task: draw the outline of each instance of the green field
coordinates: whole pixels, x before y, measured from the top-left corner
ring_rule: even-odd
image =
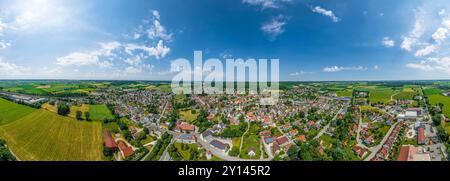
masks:
[[[113,116],[111,112],[106,105],[90,105],[89,107],[90,117],[92,120],[97,121],[103,121],[106,117],[106,119],[110,119],[110,120],[114,119],[114,114]]]
[[[403,100],[411,100],[413,99],[415,95],[420,95],[422,94],[419,88],[413,88],[407,87],[409,88],[405,88],[400,92],[393,97],[394,99]]]
[[[35,82],[28,82],[24,83],[22,82],[6,84],[3,84],[3,91],[35,95],[53,95],[57,96],[59,95],[63,96],[68,95],[87,95],[90,91],[95,90],[95,86],[88,83],[63,83],[49,82],[43,81],[41,82],[37,81]]]
[[[440,94],[434,94],[436,95],[432,95],[428,96],[430,104],[433,105],[437,105],[435,104],[442,103],[444,105],[443,110],[442,109],[444,115],[447,117],[450,117],[450,97],[447,97]]]
[[[372,103],[382,102],[385,103],[389,102],[391,100],[391,96],[395,94],[395,91],[390,89],[378,89],[374,90],[370,90],[369,101]]]
[[[30,108],[30,107],[14,103],[6,100],[2,98],[0,98],[0,125],[8,124],[9,123],[19,119],[29,114],[35,110],[36,109]]]
[[[424,90],[424,94],[428,96],[429,95],[441,94],[442,92],[440,89],[432,87],[425,87]]]
[[[9,147],[20,160],[35,161],[63,161],[67,160],[74,161],[98,161],[103,160],[102,145],[102,130],[101,123],[97,122],[81,122],[69,117],[64,117],[48,111],[41,109],[33,112],[9,124],[0,127],[0,136],[7,141]]]
[[[342,90],[344,91],[340,91],[336,92],[338,97],[352,97],[353,95],[353,90]]]

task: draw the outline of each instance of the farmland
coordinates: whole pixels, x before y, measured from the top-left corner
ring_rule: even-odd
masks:
[[[422,93],[421,94],[421,89],[419,88],[415,88],[405,87],[404,89],[394,96],[394,100],[395,99],[412,100],[416,95],[421,95]]]
[[[101,121],[105,119],[114,119],[114,117],[111,112],[106,105],[90,105],[89,107],[90,117],[92,120],[97,121]]]
[[[441,94],[442,92],[440,89],[432,87],[425,87],[424,90],[424,94],[426,95],[430,95]]]
[[[20,93],[25,94],[35,95],[58,96],[87,95],[91,91],[95,89],[95,86],[91,85],[88,83],[66,83],[48,82],[44,81],[42,82],[18,82],[17,84],[11,83],[4,83],[0,84],[2,86],[2,90],[8,92]]]
[[[81,111],[82,113],[82,119],[86,119],[84,113],[89,112],[89,107],[91,107],[87,104],[83,104],[80,106],[71,106],[70,109],[70,113],[68,115],[69,117],[76,118],[76,115],[77,111]]]
[[[444,105],[442,110],[443,114],[447,117],[450,117],[450,97],[447,97],[440,94],[434,94],[436,95],[432,95],[428,96],[430,104],[433,105],[437,105],[435,104],[442,103]]]
[[[391,96],[395,94],[395,91],[390,89],[378,89],[374,90],[371,90],[370,93],[369,99],[371,103],[375,103],[380,102],[386,103],[390,101],[391,100]]]
[[[60,161],[67,160],[81,160],[103,160],[102,148],[101,123],[97,122],[80,122],[72,118],[60,116],[54,113],[41,109],[33,112],[9,124],[0,127],[0,136],[6,140],[11,150],[18,156],[20,160],[30,160],[49,161],[56,160]]]
[[[34,109],[27,106],[22,105],[11,102],[6,100],[2,98],[0,98],[0,125],[8,124],[9,123],[19,119],[29,114],[34,111]]]

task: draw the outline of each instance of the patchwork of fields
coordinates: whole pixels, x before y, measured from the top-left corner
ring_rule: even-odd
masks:
[[[30,107],[14,103],[6,100],[2,98],[0,98],[0,125],[8,124],[9,123],[25,116],[29,114],[35,110],[36,109],[30,108]]]
[[[42,109],[37,110],[20,105],[1,99],[0,100],[0,108],[2,121],[0,125],[0,137],[6,140],[9,147],[20,160],[38,161],[89,161],[87,160],[98,161],[103,160],[102,145],[102,126],[100,122],[81,122],[69,117],[60,116],[52,112]]]

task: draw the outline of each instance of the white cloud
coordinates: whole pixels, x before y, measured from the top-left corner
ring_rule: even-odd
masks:
[[[167,33],[166,28],[160,24],[159,20],[154,20],[153,22],[153,26],[149,28],[151,29],[146,30],[148,38],[152,39],[159,38],[160,38],[167,41],[171,41],[172,39],[172,34]]]
[[[428,45],[430,46],[426,46],[425,48],[418,50],[415,54],[416,57],[421,57],[426,56],[436,51],[439,47],[436,45]]]
[[[358,71],[367,70],[367,68],[366,67],[358,66],[351,67],[335,66],[329,66],[331,67],[326,67],[321,71],[326,72],[332,73],[332,72],[349,71]]]
[[[446,12],[446,10],[444,9],[441,10],[437,13],[441,16],[445,14]]]
[[[57,64],[63,66],[69,66],[73,65],[78,66],[82,66],[95,65],[97,64],[99,60],[97,55],[90,53],[85,53],[75,52],[63,57],[57,58]]]
[[[126,48],[125,46],[125,50],[128,54],[132,55],[133,51],[137,50],[141,50],[147,53],[148,53],[149,56],[153,56],[158,59],[163,58],[169,53],[171,49],[169,47],[165,46],[163,40],[159,40],[158,45],[157,43],[156,47],[148,47],[143,45],[131,44],[127,44]]]
[[[446,39],[448,33],[448,29],[446,28],[441,27],[436,30],[436,31],[432,36],[433,39],[437,41],[441,41],[445,39]]]
[[[388,37],[384,37],[382,41],[382,44],[386,47],[391,47],[395,46],[395,41],[393,40]]]
[[[100,67],[101,68],[110,68],[114,65],[109,61],[101,61],[100,59],[104,57],[112,57],[116,56],[113,52],[122,46],[121,45],[121,44],[117,42],[109,42],[107,43],[99,43],[101,47],[102,48],[87,53],[83,52],[73,52],[66,56],[57,58],[56,63],[57,65],[64,66],[93,66],[95,65]]]
[[[410,63],[406,65],[406,66],[410,68],[417,69],[425,71],[442,71],[448,73],[450,73],[450,57],[442,57],[440,58],[432,57],[430,58],[425,59],[427,60],[423,60],[418,63]]]
[[[133,66],[137,66],[140,65],[142,61],[140,56],[136,56],[134,57],[128,58],[123,61],[128,64]]]
[[[0,50],[5,49],[11,46],[11,43],[4,42],[3,43],[1,39],[0,41]]]
[[[160,13],[156,10],[152,10],[152,14],[156,19],[160,19]]]
[[[379,68],[378,64],[377,66],[376,64],[373,68],[374,70],[378,70]]]
[[[292,76],[297,76],[309,74],[313,74],[315,72],[298,71],[300,72],[295,72],[288,75]]]
[[[242,0],[242,3],[247,4],[249,4],[255,6],[259,6],[263,9],[271,8],[275,8],[275,9],[280,7],[283,3],[288,3],[293,1],[291,0]]]
[[[415,19],[413,31],[412,29],[407,36],[403,36],[403,41],[401,45],[401,48],[407,51],[411,51],[413,46],[414,46],[419,42],[419,38],[421,38],[425,31],[425,26],[424,28],[425,20],[425,12],[423,9],[419,9],[415,14]]]
[[[45,27],[49,28],[60,27],[74,22],[73,17],[76,17],[73,11],[65,5],[63,1],[51,0],[30,0],[26,1],[15,1],[7,8],[9,13],[14,14],[15,18],[13,25],[14,27],[19,29],[24,30],[32,28],[38,28]]]
[[[339,22],[340,20],[341,19],[337,17],[333,12],[334,11],[328,10],[327,10],[319,6],[317,6],[312,9],[313,12],[318,13],[331,18],[333,22]]]
[[[9,76],[22,75],[29,71],[29,69],[12,63],[9,63],[0,59],[0,75],[5,76]]]
[[[133,75],[140,74],[142,71],[143,70],[135,67],[130,67],[132,66],[125,68],[125,73],[131,75]]]
[[[283,15],[279,15],[278,17],[272,18],[272,20],[263,24],[261,28],[261,29],[264,33],[268,35],[270,40],[274,40],[278,36],[285,32],[285,28],[284,27],[287,23],[287,17],[286,19]]]
[[[160,19],[161,17],[159,12],[155,10],[151,10],[152,15],[152,19],[145,19],[143,24],[137,27],[137,29],[132,34],[133,39],[137,40],[138,39],[145,37],[152,40],[157,39],[161,39],[169,42],[174,40],[173,39],[173,33],[169,33],[166,28],[166,27],[162,25]]]

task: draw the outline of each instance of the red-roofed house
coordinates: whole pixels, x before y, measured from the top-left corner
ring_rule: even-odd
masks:
[[[260,132],[260,136],[270,136],[271,134],[270,130],[265,130]]]
[[[366,151],[366,150],[361,147],[357,145],[355,145],[352,149],[355,154],[361,158],[365,155]]]
[[[119,141],[118,146],[120,150],[123,157],[126,158],[134,154],[134,152],[132,148],[127,146],[127,144],[123,141]]]
[[[306,136],[302,134],[303,135],[299,135],[296,139],[296,140],[301,141],[305,141],[306,140]]]
[[[424,128],[423,127],[419,127],[421,128],[418,128],[418,134],[417,136],[418,144],[423,144],[421,145],[425,144],[426,141],[425,138]]]
[[[278,137],[276,140],[276,142],[279,144],[277,145],[283,146],[287,144],[288,142],[289,144],[289,139],[285,136],[280,136],[282,137]]]
[[[115,150],[118,147],[115,141],[109,132],[105,130],[103,133],[103,135],[105,147]]]
[[[190,132],[195,131],[195,126],[185,122],[179,122],[176,126],[176,131],[181,132]]]

